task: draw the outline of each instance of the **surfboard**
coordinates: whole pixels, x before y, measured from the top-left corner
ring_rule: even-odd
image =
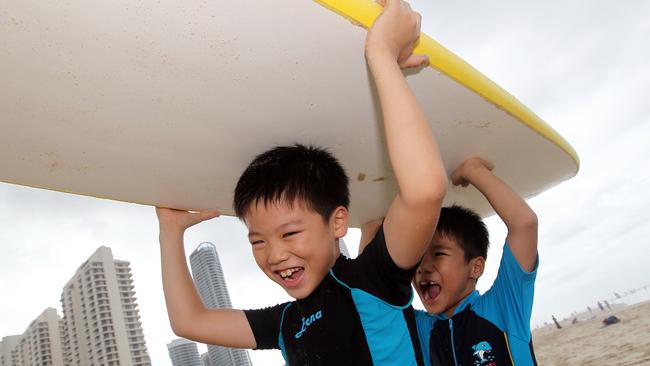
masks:
[[[232,214],[232,194],[239,175],[255,155],[273,146],[300,142],[326,147],[339,158],[351,179],[351,212],[354,226],[383,214],[397,191],[387,155],[377,101],[362,53],[366,31],[381,10],[372,0],[271,1],[252,0],[179,2],[167,0],[30,2],[7,0],[0,26],[2,49],[0,81],[0,181],[120,201],[193,210],[219,208],[224,214]],[[580,159],[568,142],[518,100],[424,33],[415,52],[430,54],[431,67],[407,74],[407,79],[418,98],[437,137],[448,173],[470,156],[479,155],[494,162],[497,174],[525,197],[531,197],[577,174]],[[476,190],[452,187],[445,203],[460,203],[488,216],[491,208]]]

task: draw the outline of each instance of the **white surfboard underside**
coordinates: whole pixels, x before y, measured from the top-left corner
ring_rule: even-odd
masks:
[[[351,180],[352,212],[354,224],[383,215],[395,193],[395,182],[388,162],[378,107],[363,55],[365,30],[311,1],[262,1],[258,0],[220,1],[83,1],[37,2],[8,0],[0,20],[0,181],[123,201],[193,210],[216,208],[232,215],[232,193],[239,174],[255,155],[275,145],[298,143],[326,146],[341,160]],[[448,173],[469,156],[480,155],[496,163],[496,174],[528,198],[576,174],[576,161],[556,144],[465,87],[429,67],[407,77],[436,133]],[[475,189],[452,187],[445,203],[459,203],[489,215],[490,207]]]

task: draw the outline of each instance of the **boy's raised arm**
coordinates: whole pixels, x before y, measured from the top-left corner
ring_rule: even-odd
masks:
[[[429,61],[426,56],[411,54],[420,34],[420,15],[412,11],[407,2],[400,0],[387,0],[383,12],[377,19],[367,35],[366,44],[366,57],[371,72],[374,78],[381,104],[388,150],[391,163],[398,186],[398,194],[388,210],[384,224],[384,229],[387,248],[394,262],[401,268],[410,268],[417,264],[431,240],[439,215],[441,204],[446,193],[447,179],[436,141],[425,117],[414,95],[407,84],[400,67],[415,67],[424,65]]]
[[[205,343],[240,348],[256,348],[255,339],[247,319],[243,311],[231,309],[209,309],[205,307],[196,289],[188,268],[183,243],[184,231],[191,226],[219,215],[217,211],[194,213],[163,208],[155,208],[160,226],[160,241],[163,287],[170,323],[175,334],[181,337]]]
[[[533,271],[537,257],[538,222],[536,214],[521,197],[491,171],[493,167],[491,163],[480,158],[475,157],[467,160],[452,173],[452,184],[461,185],[473,184],[486,198],[499,216],[504,222],[508,230],[507,239],[510,249],[522,268],[528,272]]]

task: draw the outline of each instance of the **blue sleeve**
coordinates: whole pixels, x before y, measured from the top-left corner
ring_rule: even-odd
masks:
[[[432,329],[433,330],[436,319],[430,315],[426,312],[421,310],[415,310],[415,319],[418,336],[425,366],[431,366],[430,353],[430,348],[429,346]]]
[[[529,272],[524,271],[512,253],[507,242],[504,247],[501,261],[497,276],[491,288],[473,305],[473,309],[480,315],[490,321],[508,334],[519,338],[529,343],[531,334],[530,324],[534,295],[534,286],[539,260],[537,259],[533,271]]]

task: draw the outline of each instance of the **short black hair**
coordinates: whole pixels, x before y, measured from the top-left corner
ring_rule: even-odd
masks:
[[[452,205],[454,206],[441,208],[440,217],[436,229],[436,235],[443,236],[456,241],[464,251],[466,263],[472,259],[480,256],[486,259],[489,246],[489,233],[484,223],[479,215],[469,209],[456,205]]]
[[[259,155],[251,162],[240,177],[235,190],[233,207],[237,216],[242,220],[247,213],[251,205],[261,201],[266,205],[283,201],[291,205],[296,199],[300,199],[310,208],[322,216],[324,221],[328,221],[331,214],[338,206],[349,207],[349,197],[348,178],[343,168],[337,159],[325,149],[317,147],[295,144],[290,146],[278,146]]]

